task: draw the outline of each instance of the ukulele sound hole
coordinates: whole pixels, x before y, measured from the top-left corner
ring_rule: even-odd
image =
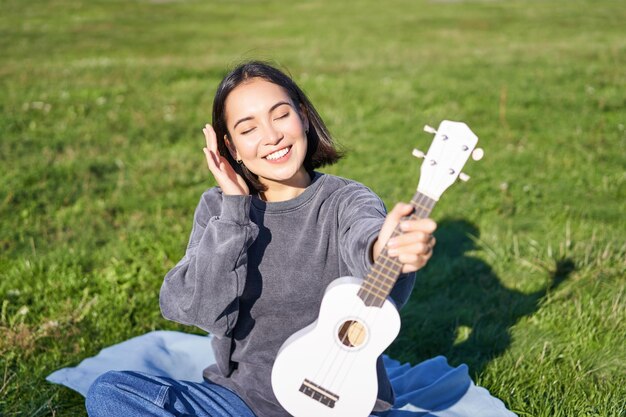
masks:
[[[339,329],[339,333],[338,334],[340,342],[344,345],[348,347],[357,347],[363,344],[367,335],[367,331],[365,327],[359,322],[354,320],[350,320],[343,323]]]

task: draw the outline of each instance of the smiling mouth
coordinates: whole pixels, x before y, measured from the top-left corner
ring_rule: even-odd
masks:
[[[279,159],[285,156],[291,150],[291,146],[289,146],[284,148],[270,154],[265,157],[265,159],[272,161]]]

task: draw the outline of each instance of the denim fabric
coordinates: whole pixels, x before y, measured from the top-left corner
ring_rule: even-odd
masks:
[[[161,417],[180,416],[242,417],[254,417],[254,414],[238,395],[224,387],[206,382],[195,382],[183,381],[131,371],[110,371],[98,377],[89,390],[86,399],[86,408],[90,417],[101,417],[157,416]]]
[[[154,402],[136,400],[130,411],[108,412],[102,401],[103,396],[108,402],[112,391],[121,386],[127,391],[136,392],[140,390],[136,384],[143,385],[150,381],[156,388],[152,388],[152,399],[158,399],[160,390],[173,386],[172,391],[183,389],[188,398],[183,395],[173,402],[186,401],[194,405],[206,396],[204,387],[216,387],[202,382],[199,370],[215,359],[199,352],[211,352],[208,342],[213,338],[170,331],[155,331],[109,347],[96,356],[85,360],[75,367],[59,370],[48,376],[48,381],[64,385],[85,395],[94,380],[101,378],[91,394],[87,405],[92,416],[105,415],[113,417],[118,415],[139,416],[151,414],[159,416],[164,415],[163,407],[160,412],[151,411],[150,406],[156,407]],[[395,392],[396,401],[392,410],[374,415],[395,417],[516,417],[500,400],[494,397],[485,389],[476,385],[471,381],[466,366],[451,367],[442,355],[414,365],[404,364],[383,355],[385,368]],[[228,408],[232,409],[237,404],[241,405],[241,399],[223,387],[217,386],[208,400],[215,402],[216,395],[232,399]],[[107,370],[128,369],[123,372],[109,372],[107,377],[102,376]],[[181,412],[173,405],[174,412],[165,412],[169,416]],[[254,415],[246,409],[241,415],[246,416]],[[232,415],[222,412],[213,415]],[[195,392],[203,393],[197,399]],[[165,375],[159,378],[148,375]],[[225,408],[217,402],[218,409]],[[149,396],[142,393],[144,399]]]

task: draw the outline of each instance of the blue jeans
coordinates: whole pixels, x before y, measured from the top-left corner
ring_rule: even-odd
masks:
[[[99,376],[90,388],[86,398],[86,408],[90,417],[96,417],[163,416],[174,416],[249,417],[254,417],[254,414],[241,398],[227,388],[204,381],[199,383],[187,381],[179,381],[171,378],[154,376],[139,372],[129,371],[111,371]]]

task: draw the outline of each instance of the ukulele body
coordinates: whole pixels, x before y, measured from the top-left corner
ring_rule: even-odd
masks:
[[[287,411],[296,417],[367,417],[374,407],[378,389],[377,385],[376,362],[379,355],[392,343],[400,330],[400,318],[395,306],[388,297],[402,271],[402,265],[397,258],[390,257],[385,246],[364,280],[348,277],[336,279],[328,287],[322,301],[318,320],[288,338],[279,351],[272,372],[272,387],[279,402]],[[466,182],[470,177],[461,171],[469,157],[478,160],[484,155],[482,149],[475,148],[478,138],[465,123],[444,120],[437,130],[426,126],[425,131],[436,134],[427,153],[415,149],[412,155],[426,159],[421,167],[420,182],[411,203],[415,209],[408,219],[418,219],[427,217],[443,192],[459,178]],[[391,237],[403,234],[399,224],[394,231]]]
[[[297,417],[368,417],[374,406],[378,391],[376,360],[398,335],[400,328],[400,317],[394,304],[388,297],[381,307],[367,306],[357,294],[364,280],[352,277],[343,277],[333,281],[327,288],[322,301],[318,318],[315,322],[295,333],[285,341],[278,354],[273,367],[271,379],[274,392],[281,405],[291,414]]]

